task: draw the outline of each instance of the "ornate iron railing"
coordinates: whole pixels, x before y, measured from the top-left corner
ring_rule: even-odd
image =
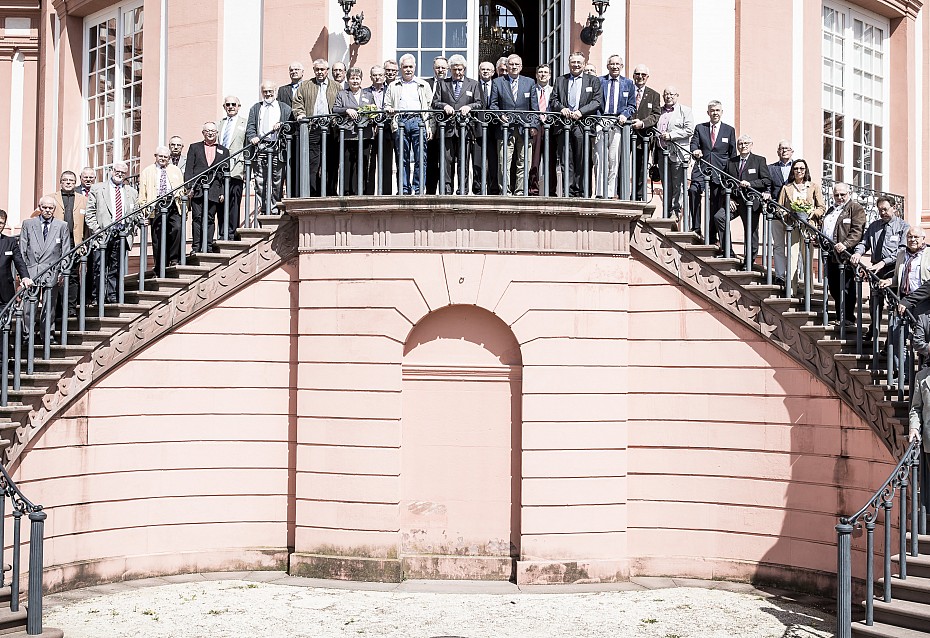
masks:
[[[47,516],[42,507],[31,502],[21,491],[4,468],[0,465],[0,489],[2,493],[0,500],[0,548],[6,549],[5,524],[8,502],[11,509],[12,519],[11,574],[9,584],[11,589],[10,600],[10,612],[19,612],[21,594],[20,590],[23,546],[22,539],[22,520],[24,515],[28,518],[30,526],[28,553],[26,615],[26,635],[39,635],[43,634],[42,619],[43,570],[44,524]],[[0,587],[6,586],[5,569],[0,571]]]
[[[918,556],[918,534],[926,534],[926,505],[920,503],[919,474],[922,445],[919,439],[910,444],[885,482],[866,504],[852,516],[841,516],[837,525],[837,638],[850,638],[852,619],[852,569],[851,538],[855,530],[864,528],[866,536],[865,567],[865,625],[872,626],[874,621],[875,578],[874,569],[876,559],[875,530],[880,523],[885,533],[882,546],[878,553],[882,560],[882,601],[891,603],[893,578],[907,580],[907,555]],[[892,573],[892,554],[898,552],[899,571],[896,575]],[[897,499],[897,520],[892,512]],[[897,538],[893,539],[895,522],[897,525]],[[910,549],[906,541],[910,530]]]

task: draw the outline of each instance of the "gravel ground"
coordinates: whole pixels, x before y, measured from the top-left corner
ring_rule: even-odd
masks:
[[[123,638],[194,638],[240,636],[261,638],[434,637],[490,638],[559,637],[729,638],[830,637],[833,619],[829,614],[747,586],[728,583],[689,581],[690,586],[647,589],[649,585],[626,584],[628,591],[607,591],[603,586],[583,588],[519,588],[507,583],[414,583],[380,587],[388,591],[370,590],[380,586],[353,584],[360,589],[348,589],[345,584],[291,578],[279,573],[276,582],[261,572],[249,580],[207,580],[199,576],[192,582],[171,582],[171,578],[122,583],[46,596],[45,626],[61,628],[68,638]],[[175,577],[188,581],[196,577]]]

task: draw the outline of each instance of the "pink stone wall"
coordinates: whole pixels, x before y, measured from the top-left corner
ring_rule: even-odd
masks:
[[[294,269],[286,265],[152,345],[102,380],[38,437],[16,468],[15,476],[22,489],[50,512],[46,527],[45,564],[51,569],[45,583],[52,588],[174,572],[261,568],[284,569],[290,537],[292,475],[289,471],[293,422],[290,388],[294,383],[291,307]]]
[[[853,512],[886,477],[891,458],[868,428],[797,363],[728,316],[675,285],[644,262],[622,255],[310,251],[162,339],[110,374],[35,439],[14,474],[28,496],[48,507],[46,559],[51,587],[183,571],[291,566],[293,572],[384,581],[412,574],[436,577],[487,577],[506,568],[497,557],[477,550],[425,558],[402,539],[411,526],[409,505],[462,501],[511,499],[510,540],[517,549],[516,579],[528,583],[624,579],[632,575],[769,578],[827,589],[834,566],[833,528],[836,514]],[[482,351],[450,339],[420,342],[413,327],[441,313],[465,320],[483,313],[512,334],[519,349],[520,383],[510,390],[523,398],[513,411],[454,407],[447,396],[410,393],[407,370],[446,375],[450,360],[473,381],[496,374],[490,341]],[[427,491],[411,492],[405,480],[429,467],[411,465],[411,449],[432,439],[423,417],[470,427],[455,469],[437,476]],[[469,420],[470,413],[519,435],[487,452],[497,465],[480,462],[480,424]],[[436,440],[448,452],[455,438]],[[499,401],[484,388],[479,400]]]

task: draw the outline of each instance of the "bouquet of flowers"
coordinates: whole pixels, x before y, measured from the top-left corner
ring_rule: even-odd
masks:
[[[805,216],[809,215],[813,207],[811,203],[804,199],[796,199],[791,201],[790,205],[790,209],[794,212]]]

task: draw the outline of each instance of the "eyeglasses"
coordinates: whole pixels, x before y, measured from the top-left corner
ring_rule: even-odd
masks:
[[[646,73],[633,73],[633,76],[636,77],[648,77],[648,74]]]
[[[38,207],[42,210],[49,210],[54,211],[56,207],[57,206],[40,206]]]
[[[240,106],[236,103],[225,103],[224,106],[227,107],[231,107]]]
[[[797,166],[792,169],[795,171],[800,171],[802,172],[807,170],[806,167],[802,166]]]

